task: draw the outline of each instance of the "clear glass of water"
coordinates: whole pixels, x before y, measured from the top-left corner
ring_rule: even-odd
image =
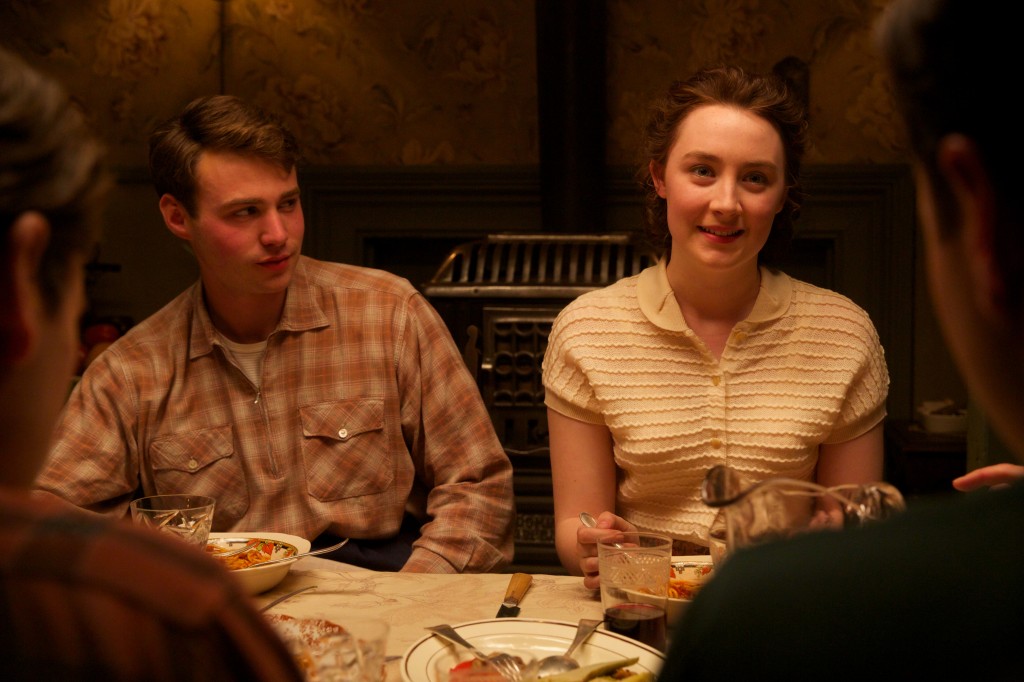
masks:
[[[215,507],[215,499],[207,496],[179,494],[167,494],[140,498],[132,501],[129,506],[132,519],[137,524],[153,528],[173,536],[189,544],[205,547],[212,527]]]

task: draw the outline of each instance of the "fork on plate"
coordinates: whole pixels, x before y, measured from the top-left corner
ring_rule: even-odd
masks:
[[[518,682],[522,675],[522,668],[520,662],[514,657],[509,654],[501,652],[485,654],[468,641],[458,634],[454,628],[447,624],[442,624],[425,628],[430,632],[457,645],[464,647],[478,659],[492,666],[509,682]]]

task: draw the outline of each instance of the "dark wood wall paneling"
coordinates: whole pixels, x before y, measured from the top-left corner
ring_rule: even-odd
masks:
[[[313,169],[302,172],[303,200],[307,218],[305,253],[318,258],[382,268],[405,277],[419,287],[430,279],[453,246],[494,233],[543,233],[540,183],[537,168],[429,168],[409,169]],[[875,165],[869,166],[810,166],[804,169],[805,202],[790,262],[784,269],[796,277],[839,291],[866,309],[874,321],[884,346],[891,377],[889,412],[894,419],[913,418],[914,195],[908,167]],[[607,232],[635,232],[641,224],[640,198],[630,169],[611,169],[601,203]],[[463,343],[456,330],[456,343]]]
[[[607,132],[606,77],[606,8],[603,0],[560,0],[556,2],[536,2],[536,17],[539,156],[542,228],[544,232],[603,233],[605,217],[600,200],[606,181],[606,136]]]

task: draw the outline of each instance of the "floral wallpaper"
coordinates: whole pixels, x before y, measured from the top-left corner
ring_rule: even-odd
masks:
[[[92,312],[142,320],[196,279],[195,261],[163,227],[145,171],[147,133],[198,95],[225,92],[252,99],[285,117],[299,138],[309,163],[335,167],[427,168],[493,166],[522,170],[540,163],[535,3],[557,0],[0,0],[0,42],[64,83],[107,142],[123,179],[110,203],[107,229],[98,259],[121,269],[90,284]],[[884,164],[904,162],[889,98],[871,42],[872,26],[888,0],[574,0],[578,8],[604,6],[606,13],[607,162],[614,166],[633,166],[647,104],[675,79],[685,77],[701,66],[728,61],[765,71],[786,60],[805,66],[811,118],[808,164]],[[918,271],[915,308],[915,395],[930,399],[965,392],[942,349]]]
[[[534,3],[519,0],[11,0],[0,6],[0,41],[64,81],[111,146],[117,164],[143,167],[147,131],[196,96],[223,91],[249,98],[283,115],[301,139],[309,162],[326,165],[536,164],[539,158]],[[606,0],[607,24],[608,163],[632,164],[646,104],[672,81],[706,64],[726,61],[765,71],[786,57],[796,57],[810,69],[811,141],[810,163],[889,163],[902,159],[892,124],[886,85],[879,73],[870,40],[870,27],[887,0],[833,0],[824,4],[802,0]]]
[[[734,63],[750,69],[767,71],[783,59],[794,57],[806,64],[810,75],[810,140],[807,163],[890,163],[904,160],[894,128],[889,93],[872,45],[872,26],[889,0],[830,0],[824,3],[795,0],[608,0],[609,116],[609,159],[616,163],[632,162],[649,99],[664,90],[672,80],[688,76],[699,68],[720,63]]]

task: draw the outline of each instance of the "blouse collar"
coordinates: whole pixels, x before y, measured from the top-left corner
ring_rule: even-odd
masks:
[[[640,273],[637,286],[637,295],[641,311],[652,323],[665,330],[679,332],[689,329],[684,319],[668,280],[666,260],[661,259],[657,264],[646,269]],[[786,273],[760,266],[761,282],[759,292],[753,308],[744,322],[754,324],[766,322],[781,317],[789,307],[792,296],[793,281]]]

